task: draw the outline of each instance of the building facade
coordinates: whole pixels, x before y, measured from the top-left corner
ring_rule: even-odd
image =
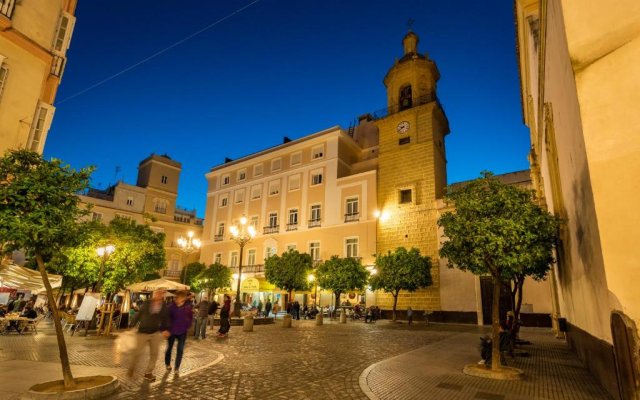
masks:
[[[66,63],[66,53],[70,43],[75,22],[75,11],[77,0],[1,0],[0,5],[0,154],[9,149],[24,148],[42,153],[55,110],[53,105]]]
[[[160,274],[164,278],[176,280],[181,280],[184,266],[199,259],[199,250],[187,254],[178,246],[178,238],[188,238],[189,232],[193,232],[193,238],[201,238],[203,222],[202,218],[197,218],[195,210],[185,210],[176,205],[181,164],[165,155],[157,155],[153,154],[140,162],[138,168],[138,176],[136,186],[120,182],[104,190],[90,189],[80,196],[84,204],[92,204],[91,218],[106,223],[117,217],[132,220],[139,224],[148,224],[152,230],[157,233],[161,232],[165,234],[165,245],[167,264]]]
[[[640,117],[636,110],[640,100],[640,75],[637,67],[640,60],[640,2],[625,0],[604,4],[596,2],[576,4],[563,0],[516,0],[517,44],[524,122],[530,128],[531,144],[530,161],[534,186],[550,211],[563,219],[554,276],[554,312],[567,319],[567,338],[582,360],[615,398],[640,399],[640,356],[637,327],[640,317],[640,294],[636,284],[640,279],[638,239],[640,235],[640,214],[637,208],[637,200],[640,193]]]

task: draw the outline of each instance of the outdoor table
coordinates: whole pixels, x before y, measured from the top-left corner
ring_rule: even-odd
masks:
[[[9,333],[10,331],[9,329],[11,325],[11,322],[17,322],[18,324],[18,329],[20,329],[20,325],[22,322],[26,323],[31,320],[29,318],[17,316],[9,316],[9,315],[2,318],[0,319],[3,323],[1,324],[2,328],[1,332],[0,333],[4,334],[5,333]]]

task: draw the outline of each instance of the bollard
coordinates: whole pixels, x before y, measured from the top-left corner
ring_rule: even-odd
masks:
[[[340,315],[340,323],[341,323],[345,324],[347,321],[346,317],[346,313],[344,309],[343,309]]]
[[[249,315],[250,316],[245,316],[243,322],[243,331],[246,332],[252,332],[253,330],[254,320],[253,316]]]
[[[286,314],[283,318],[283,325],[281,325],[285,328],[291,328],[292,326],[292,318],[290,314]]]
[[[316,325],[323,325],[323,315],[321,314],[317,314],[316,317]]]

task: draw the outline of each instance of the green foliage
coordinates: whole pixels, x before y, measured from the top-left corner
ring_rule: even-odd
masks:
[[[185,283],[186,285],[190,286],[191,290],[199,291],[201,289],[197,280],[198,275],[206,269],[205,263],[196,262],[192,262],[187,264],[183,270],[182,276],[184,279],[184,275],[186,272],[186,276]]]
[[[351,291],[360,291],[364,289],[367,283],[369,277],[369,273],[364,266],[361,265],[360,261],[354,258],[340,258],[337,256],[332,256],[330,259],[322,263],[316,270],[316,276],[319,286],[333,291],[338,303],[340,294]]]
[[[306,253],[300,253],[295,250],[290,250],[282,254],[282,256],[274,255],[265,260],[265,278],[271,283],[282,289],[290,293],[295,290],[306,290],[310,287],[307,278],[312,271],[312,260],[310,255]]]
[[[149,281],[154,280],[161,279],[161,274],[160,276],[159,272],[153,272],[149,273],[142,278],[142,281]]]
[[[448,266],[471,272],[477,275],[490,274],[499,279],[509,279],[518,274],[525,273],[539,279],[544,278],[553,260],[552,250],[557,237],[558,220],[535,203],[533,191],[525,190],[502,183],[490,173],[484,171],[481,177],[454,191],[450,191],[445,198],[455,207],[455,211],[445,212],[437,223],[444,228],[444,234],[447,239],[440,251],[440,256],[448,259]]]
[[[229,287],[231,279],[231,272],[229,268],[219,263],[214,263],[198,274],[196,280],[199,290],[206,290],[210,294],[214,293],[218,289]]]
[[[92,168],[87,168],[75,171],[58,159],[46,161],[37,153],[25,150],[10,150],[0,160],[0,237],[3,243],[3,252],[21,249],[25,250],[28,256],[38,254],[47,260],[66,246],[82,241],[82,226],[76,222],[89,212],[79,207],[80,200],[75,194],[87,188]]]
[[[369,283],[373,290],[382,290],[391,294],[397,299],[398,293],[402,290],[413,292],[420,288],[424,288],[432,285],[431,270],[432,265],[430,257],[426,256],[422,256],[417,248],[412,248],[409,250],[403,247],[399,247],[393,252],[389,252],[385,255],[376,255],[376,265],[377,273],[370,278]],[[394,314],[395,312],[395,300],[394,302]]]

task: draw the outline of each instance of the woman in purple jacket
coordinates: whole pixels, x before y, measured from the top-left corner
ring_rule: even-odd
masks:
[[[175,302],[169,306],[168,310],[169,318],[171,322],[170,334],[167,347],[165,354],[165,364],[168,372],[171,370],[171,356],[174,342],[177,340],[177,352],[175,362],[175,373],[179,372],[181,362],[188,330],[191,326],[193,318],[193,312],[190,304],[186,302],[187,296],[186,292],[177,292]]]

